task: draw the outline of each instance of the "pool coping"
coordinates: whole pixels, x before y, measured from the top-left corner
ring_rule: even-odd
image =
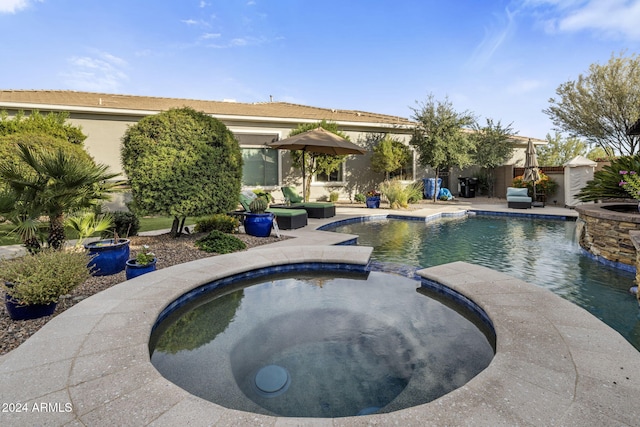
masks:
[[[151,329],[161,311],[172,301],[189,290],[216,279],[256,269],[294,263],[342,263],[366,265],[372,249],[367,247],[314,245],[259,248],[243,252],[207,258],[156,271],[117,285],[81,302],[53,319],[22,345],[7,355],[0,365],[0,402],[25,404],[26,412],[0,413],[0,422],[4,425],[238,425],[290,426],[421,425],[636,425],[640,415],[640,354],[622,336],[582,309],[546,290],[487,268],[460,262],[419,270],[418,275],[466,296],[487,313],[496,331],[496,355],[488,368],[462,387],[430,403],[387,414],[331,419],[287,418],[260,415],[224,408],[191,395],[162,377],[149,362],[148,341]]]

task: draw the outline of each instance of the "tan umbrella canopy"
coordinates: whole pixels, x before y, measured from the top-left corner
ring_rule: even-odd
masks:
[[[533,201],[536,202],[536,187],[535,183],[540,179],[540,171],[538,165],[537,157],[535,148],[531,139],[529,139],[527,147],[525,160],[523,180],[526,182],[532,181],[533,185]]]
[[[279,141],[275,141],[267,144],[270,148],[292,150],[302,150],[302,164],[303,192],[306,201],[305,180],[305,153],[308,152],[332,155],[365,154],[366,150],[340,136],[326,130],[320,127],[318,128],[289,137]]]

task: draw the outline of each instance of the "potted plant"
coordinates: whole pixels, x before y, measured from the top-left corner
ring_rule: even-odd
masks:
[[[156,265],[157,259],[154,253],[150,251],[149,245],[143,245],[141,249],[137,254],[135,258],[127,260],[126,265],[125,272],[127,280],[134,278],[152,271],[156,271]]]
[[[90,271],[87,265],[90,259],[86,252],[74,250],[60,250],[46,249],[34,254],[0,262],[0,275],[5,293],[5,304],[10,317],[14,320],[26,320],[51,315],[54,311],[60,296],[67,294],[90,277]]]
[[[265,212],[268,206],[267,202],[265,199],[258,197],[251,202],[249,206],[250,212],[246,212],[243,224],[247,234],[258,237],[269,237],[273,226],[273,221],[274,217],[272,213],[267,213]]]
[[[105,239],[85,244],[84,246],[92,257],[90,267],[92,267],[92,274],[95,276],[100,276],[116,274],[124,270],[130,253],[130,239],[120,239],[116,232],[113,239]]]
[[[367,208],[379,208],[380,204],[380,197],[381,193],[379,191],[375,190],[371,190],[366,193],[366,199],[365,203]]]

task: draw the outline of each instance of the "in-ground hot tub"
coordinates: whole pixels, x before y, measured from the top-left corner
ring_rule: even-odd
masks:
[[[318,417],[327,418],[390,412],[429,402],[463,385],[488,366],[494,355],[495,336],[489,322],[467,308],[428,290],[417,280],[378,271],[354,271],[338,264],[290,265],[288,273],[273,273],[271,269],[253,272],[251,279],[229,278],[200,287],[180,298],[160,315],[151,340],[152,362],[163,376],[193,394],[226,407],[251,412],[290,417]]]

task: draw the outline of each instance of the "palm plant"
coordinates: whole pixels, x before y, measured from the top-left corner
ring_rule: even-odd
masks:
[[[90,160],[75,156],[70,156],[63,148],[52,151],[35,149],[23,144],[18,143],[19,163],[5,162],[0,165],[0,176],[8,186],[8,192],[2,197],[15,202],[12,208],[0,202],[0,214],[10,220],[17,217],[25,218],[31,221],[43,216],[48,217],[48,245],[56,249],[61,248],[65,240],[64,223],[64,215],[68,212],[91,207],[104,200],[108,200],[108,195],[113,192],[116,184],[108,181],[119,174],[108,172],[108,166],[97,164]],[[23,237],[33,238],[33,234],[27,233]]]

